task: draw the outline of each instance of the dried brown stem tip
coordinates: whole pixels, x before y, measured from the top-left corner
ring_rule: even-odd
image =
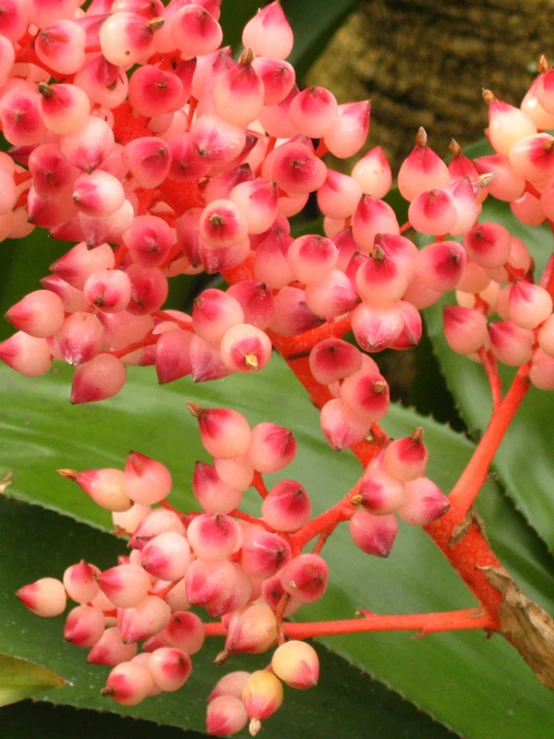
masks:
[[[251,65],[255,57],[253,51],[249,48],[245,48],[241,54],[238,61],[239,65],[247,66]]]
[[[415,443],[422,443],[423,441],[424,435],[424,431],[423,427],[417,427],[413,432],[411,436],[412,441]]]
[[[425,147],[427,144],[427,134],[426,130],[422,127],[420,127],[416,136],[415,142],[417,147]]]
[[[458,142],[453,138],[452,138],[449,145],[449,150],[452,156],[454,157],[458,157],[461,153],[462,151],[460,146]]]
[[[228,660],[231,655],[231,653],[230,652],[226,650],[222,650],[222,651],[218,653],[214,660],[213,664],[217,666],[221,666],[225,664]]]
[[[543,73],[547,72],[550,68],[550,65],[545,55],[544,54],[539,58],[538,69],[539,73]]]
[[[489,103],[493,102],[496,98],[494,94],[491,90],[484,88],[482,91],[482,96],[485,101],[485,102]]]
[[[188,409],[192,416],[196,418],[200,418],[203,413],[203,409],[198,403],[194,402],[187,402],[186,404]]]
[[[164,24],[166,19],[162,18],[158,17],[159,18],[154,18],[149,21],[148,26],[149,30],[153,32],[159,30]]]
[[[58,469],[57,472],[63,477],[72,481],[76,481],[78,473],[74,470],[70,469]]]

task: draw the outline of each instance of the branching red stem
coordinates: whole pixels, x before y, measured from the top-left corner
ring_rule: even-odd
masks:
[[[496,358],[489,349],[489,352],[482,347],[479,351],[479,357],[480,357],[488,379],[491,390],[493,403],[493,412],[496,412],[502,403],[502,389],[501,380],[498,373],[498,366]]]

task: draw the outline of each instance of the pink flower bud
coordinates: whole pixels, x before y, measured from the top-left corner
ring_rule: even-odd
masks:
[[[263,106],[273,106],[278,104],[285,99],[292,89],[295,83],[295,71],[292,65],[282,60],[258,56],[253,60],[252,65],[261,79],[263,84],[264,95]]]
[[[311,504],[307,493],[303,486],[293,480],[283,480],[275,485],[262,503],[262,516],[266,523],[278,531],[290,532],[298,530],[309,520],[311,513]]]
[[[82,242],[71,249],[49,267],[52,272],[78,290],[83,290],[87,278],[94,273],[101,270],[112,269],[114,265],[114,257],[112,249],[107,243],[93,249],[88,249],[86,243]]]
[[[124,485],[126,493],[134,502],[149,505],[157,503],[166,498],[171,490],[172,484],[171,476],[166,466],[159,462],[137,452],[131,452],[127,456],[124,475]]]
[[[150,540],[162,533],[169,531],[176,532],[184,536],[185,532],[185,528],[181,520],[177,514],[171,511],[161,508],[156,508],[151,511],[139,524],[130,542],[130,546],[136,549],[142,550]]]
[[[273,331],[281,336],[294,336],[321,325],[325,320],[311,311],[306,304],[306,296],[304,290],[288,286],[282,288],[274,299],[274,315],[270,327]]]
[[[368,433],[370,422],[356,412],[341,399],[335,398],[327,402],[321,410],[320,417],[321,428],[330,446],[336,451],[340,451],[362,441]]]
[[[83,290],[86,300],[104,313],[117,313],[125,310],[128,305],[131,298],[131,283],[127,274],[119,270],[103,270],[94,273],[87,278]]]
[[[397,512],[400,518],[409,524],[414,525],[425,526],[444,515],[450,507],[448,500],[436,485],[426,477],[420,477],[406,483],[405,490],[406,494],[404,502]]]
[[[471,258],[481,266],[486,268],[503,266],[509,259],[511,245],[509,232],[502,225],[490,222],[478,224],[465,234],[463,242],[464,247]]]
[[[187,99],[183,92],[181,81],[177,75],[150,64],[147,64],[135,70],[130,79],[129,86],[129,102],[136,115],[151,117],[174,112],[184,105]]]
[[[32,377],[40,376],[49,370],[52,362],[52,356],[47,341],[41,338],[35,338],[21,331],[15,334],[8,339],[0,343],[0,360],[21,374]]]
[[[35,338],[46,338],[58,332],[64,324],[64,306],[59,296],[48,290],[38,290],[30,293],[8,310],[5,317],[17,328]]]
[[[141,564],[146,572],[162,580],[173,582],[184,577],[192,559],[189,544],[183,535],[176,532],[166,531],[151,539],[143,548],[141,554]]]
[[[272,344],[266,333],[256,327],[245,324],[237,324],[227,330],[221,341],[220,349],[222,361],[227,368],[234,372],[251,372],[258,371],[264,368],[271,358]]]
[[[392,182],[392,174],[390,166],[386,157],[381,147],[375,147],[369,151],[361,158],[357,161],[352,170],[352,176],[359,184],[364,194],[373,196],[377,198],[382,198],[389,192]]]
[[[64,629],[64,639],[68,642],[76,646],[85,647],[91,647],[99,641],[104,631],[104,616],[101,610],[91,606],[83,605],[75,608],[70,611],[67,617]]]
[[[535,337],[533,332],[529,329],[525,329],[518,326],[511,322],[493,322],[488,325],[488,329],[492,353],[496,356],[498,360],[509,366],[513,366],[518,367],[528,362],[531,358]],[[539,343],[544,350],[541,341],[541,336],[543,329],[539,333]],[[548,319],[544,326],[546,327],[551,319]]]
[[[362,303],[352,312],[352,329],[358,345],[364,350],[370,352],[379,352],[393,344],[400,336],[404,327],[403,317],[397,306],[374,306]]]
[[[151,510],[150,506],[143,505],[135,503],[128,511],[122,512],[112,512],[112,519],[116,533],[123,533],[129,535],[133,534],[141,522]]]
[[[528,329],[535,329],[552,314],[552,299],[547,291],[542,287],[527,282],[523,280],[517,280],[504,288],[499,297],[497,311],[501,317],[512,322],[521,328]]]
[[[44,617],[52,617],[60,615],[65,610],[66,604],[66,593],[62,582],[53,578],[47,577],[38,580],[19,589],[15,594],[27,608],[37,615]]]
[[[232,696],[240,699],[244,686],[250,675],[250,673],[245,671],[234,671],[220,678],[208,696],[207,701],[212,701],[216,698],[222,696]]]
[[[461,279],[466,261],[466,255],[464,250],[457,242],[449,241],[431,243],[420,251],[416,260],[416,275],[432,290],[444,293],[456,287]]]
[[[376,515],[387,515],[395,512],[402,504],[405,498],[404,483],[384,470],[371,464],[365,470],[361,480],[360,493],[362,506],[369,512]]]
[[[398,523],[394,514],[382,516],[376,516],[363,509],[356,511],[349,524],[349,533],[355,545],[364,552],[375,556],[388,557],[394,543],[398,528]]]
[[[99,587],[115,606],[119,608],[131,608],[141,603],[150,591],[151,583],[149,575],[141,566],[132,564],[122,564],[103,572],[98,579]]]
[[[214,113],[206,113],[193,121],[190,131],[190,139],[193,150],[202,160],[211,166],[229,164],[239,156],[244,149],[246,141],[244,129],[230,122],[226,121]]]
[[[149,595],[144,598],[135,607],[123,609],[118,612],[118,627],[121,631],[123,643],[127,643],[141,641],[163,630],[170,621],[171,610],[168,604],[158,597]]]
[[[251,440],[251,432],[247,419],[235,410],[222,408],[216,409],[205,409],[195,403],[186,403],[191,414],[198,420],[202,443],[210,455],[223,459],[229,459],[247,453]]]
[[[186,682],[190,676],[192,671],[192,664],[189,656],[184,652],[178,649],[169,647],[162,647],[152,652],[148,660],[148,668],[157,687],[166,692],[173,692],[181,688]]]
[[[343,159],[350,157],[359,152],[365,143],[369,132],[371,107],[370,101],[359,101],[361,102],[348,103],[338,106],[337,114],[332,126],[324,135],[324,143],[332,154],[337,157]]]
[[[216,379],[219,379],[228,375],[230,371],[222,362],[218,344],[208,342],[200,337],[195,335],[192,339],[190,345],[190,357],[192,372],[192,378],[194,382],[203,382]]]
[[[408,218],[413,227],[420,232],[437,236],[443,234],[449,233],[456,223],[457,213],[452,196],[446,189],[435,188],[421,192],[411,202],[408,212]]]
[[[245,706],[240,698],[230,695],[224,694],[211,699],[207,707],[206,726],[207,731],[210,735],[217,736],[224,736],[240,732],[245,726],[248,720],[248,717]]]
[[[250,48],[256,56],[264,56],[279,59],[286,59],[291,52],[293,45],[293,31],[285,16],[284,12],[279,2],[273,2],[258,10],[255,16],[246,23],[242,35],[242,42],[245,48]]]
[[[200,56],[214,51],[221,45],[223,34],[221,27],[215,18],[204,8],[196,4],[192,4],[183,7],[177,12],[171,24],[171,36],[178,49],[187,57]]]
[[[98,641],[93,646],[87,657],[87,662],[91,664],[96,664],[114,666],[122,662],[130,660],[134,657],[137,651],[137,647],[136,643],[128,644],[123,644],[120,631],[116,627],[112,627],[105,630]]]
[[[273,298],[271,292],[263,282],[252,280],[245,280],[236,283],[229,288],[225,293],[236,299],[242,307],[244,315],[244,322],[252,325],[262,330],[268,327],[273,315]]]
[[[274,673],[290,687],[303,690],[314,687],[318,684],[320,666],[317,653],[314,648],[305,642],[295,640],[286,642],[277,648],[272,657],[271,664]]]
[[[9,89],[2,97],[0,101],[0,120],[4,137],[11,145],[22,146],[40,144],[47,138],[48,132],[42,120],[39,105],[40,95],[30,90],[22,87]]]
[[[536,198],[532,193],[525,192],[520,198],[510,203],[510,209],[516,218],[526,225],[531,226],[537,226],[542,224],[546,218],[546,214],[543,208],[543,202],[542,198]]]
[[[101,507],[111,511],[126,511],[133,505],[124,490],[124,473],[119,470],[108,468],[79,472],[69,469],[61,469],[57,472],[63,477],[75,482]]]
[[[280,146],[272,152],[271,166],[268,172],[264,172],[265,179],[273,179],[281,189],[290,195],[296,195],[307,194],[316,190],[325,182],[327,171],[325,164],[313,153],[307,145],[299,142],[291,141]]]
[[[96,116],[91,116],[85,124],[74,133],[61,137],[60,144],[62,153],[71,164],[83,172],[90,174],[104,162],[113,149],[115,141],[112,129],[105,121]]]
[[[228,516],[220,514],[211,515],[206,513],[196,516],[189,525],[187,531],[187,536],[189,543],[198,559],[206,561],[217,561],[225,559],[234,551],[238,542],[238,527],[234,520]]]
[[[172,614],[170,622],[160,634],[165,642],[170,646],[175,647],[185,652],[190,655],[197,653],[202,648],[205,638],[204,629],[204,625],[198,616],[187,611],[177,611]]]
[[[320,281],[335,265],[339,254],[337,248],[330,239],[316,235],[306,235],[294,240],[288,249],[287,258],[295,276],[300,282],[308,283]]]
[[[225,651],[227,655],[238,653],[260,654],[268,650],[277,640],[277,622],[273,612],[267,603],[259,602],[233,612],[230,619],[225,644]]]
[[[119,664],[111,671],[106,683],[106,687],[102,689],[101,693],[111,697],[115,700],[123,705],[136,705],[146,698],[154,684],[150,671],[145,666],[127,661]]]
[[[522,138],[536,134],[536,127],[523,111],[497,99],[489,90],[483,90],[483,97],[489,105],[489,122],[488,137],[493,148],[500,154],[508,156],[513,145]]]
[[[428,454],[425,444],[423,442],[423,428],[417,428],[410,437],[394,440],[386,447],[383,457],[383,465],[386,472],[399,480],[406,482],[414,480],[423,475],[427,464]]]
[[[534,386],[542,390],[554,390],[554,358],[545,353],[542,349],[538,348],[534,353],[531,362],[529,373],[529,379]]]
[[[523,193],[525,189],[525,179],[516,174],[511,165],[508,157],[500,155],[491,155],[474,159],[474,164],[479,174],[494,174],[494,178],[487,184],[487,191],[496,199],[509,202],[519,198]]]
[[[295,457],[297,448],[295,438],[290,430],[268,422],[258,424],[252,429],[251,440],[248,452],[248,457],[257,471],[263,474],[276,472],[283,469],[291,463]]]
[[[357,348],[347,342],[340,339],[327,339],[317,343],[310,353],[310,369],[315,380],[324,385],[330,385],[352,374],[360,369],[362,365],[362,355]]]
[[[248,234],[261,234],[271,227],[277,215],[278,207],[278,189],[275,183],[269,183],[262,180],[253,180],[238,184],[229,192],[229,199],[237,205],[246,218]]]
[[[445,337],[451,349],[460,354],[467,355],[475,353],[486,344],[488,338],[486,317],[481,311],[459,306],[446,306],[443,313]]]
[[[293,239],[281,227],[273,228],[263,242],[259,245],[254,258],[254,276],[269,288],[283,288],[295,278],[286,256]],[[274,301],[272,301],[273,308],[271,312],[272,318],[275,314]]]
[[[231,486],[222,480],[216,469],[211,465],[201,462],[195,464],[192,482],[192,489],[196,498],[206,513],[213,513],[228,514],[240,505],[242,498],[242,494],[241,490]],[[219,463],[227,461],[225,460],[218,460]]]
[[[112,355],[101,353],[88,362],[78,366],[75,372],[71,392],[71,403],[76,404],[104,400],[117,394],[124,387],[126,376],[126,369],[122,362]]]
[[[321,598],[327,589],[328,573],[328,565],[319,555],[311,554],[303,554],[291,560],[282,570],[280,576],[283,587],[290,595],[304,603],[311,603]]]
[[[266,531],[259,526],[252,526],[245,529],[241,553],[241,567],[248,576],[257,579],[271,577],[292,557],[290,547],[283,537],[277,534]]]
[[[99,591],[97,579],[101,571],[95,566],[82,560],[66,569],[63,576],[63,583],[68,596],[73,600],[81,604],[91,602]]]
[[[188,569],[185,578],[186,598],[192,606],[210,606],[222,603],[228,599],[232,594],[236,585],[236,574],[232,564],[228,560],[214,561],[195,560]]]
[[[70,365],[75,366],[88,362],[98,354],[105,342],[104,328],[98,318],[94,314],[83,312],[76,312],[66,319],[60,331],[53,337],[52,346],[54,353]]]
[[[39,102],[39,107],[44,124],[50,132],[59,135],[69,135],[77,131],[88,120],[90,109],[90,101],[85,92],[75,85],[69,84],[61,84],[51,85],[41,82],[38,86],[38,90],[41,95]]]
[[[161,138],[151,137],[143,137],[132,140],[125,145],[124,152],[124,159],[127,166],[139,186],[143,187],[152,188],[159,186],[168,176],[171,163],[171,153],[169,148]]]
[[[416,139],[416,145],[406,160],[402,163],[398,175],[398,186],[401,194],[406,200],[411,201],[421,193],[429,189],[446,187],[450,181],[450,176],[447,166],[427,144],[427,135],[424,129],[420,127]]]
[[[227,293],[216,289],[209,289],[202,292],[200,296],[194,301],[192,316],[194,331],[206,341],[219,342],[231,327],[244,322],[244,314],[240,305],[237,300]]]
[[[393,210],[387,203],[371,195],[363,195],[352,217],[352,231],[354,239],[359,248],[368,252],[373,249],[375,239],[378,234],[390,234],[395,235],[399,234],[399,225]]]

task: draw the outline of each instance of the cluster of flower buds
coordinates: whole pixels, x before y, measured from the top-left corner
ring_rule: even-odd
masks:
[[[316,651],[304,641],[283,641],[282,619],[325,595],[330,569],[320,553],[303,553],[304,545],[320,533],[306,489],[294,479],[281,480],[268,490],[262,476],[283,470],[293,461],[297,446],[291,431],[268,422],[250,427],[245,417],[233,410],[222,408],[205,409],[191,402],[188,408],[198,421],[202,443],[215,464],[197,462],[191,486],[202,512],[180,513],[166,501],[172,489],[172,477],[164,464],[137,452],[129,452],[124,470],[108,468],[79,472],[69,469],[58,470],[63,477],[77,483],[99,506],[111,512],[116,533],[129,538],[130,555],[120,557],[116,566],[103,571],[83,560],[67,568],[61,581],[48,576],[18,590],[18,597],[35,614],[47,617],[63,614],[68,598],[78,604],[68,613],[63,636],[69,643],[89,649],[88,662],[113,667],[103,693],[128,706],[160,692],[179,690],[192,672],[191,656],[201,649],[211,626],[189,609],[202,607],[210,618],[220,620],[226,643],[215,662],[222,665],[235,653],[262,654],[280,642],[266,671],[229,674],[218,683],[209,697],[207,724],[210,734],[223,735],[241,730],[249,718],[251,734],[283,703],[282,681],[293,688],[306,689],[317,684],[319,667]],[[349,520],[352,542],[364,552],[386,558],[398,533],[395,513],[409,524],[424,525],[444,514],[449,507],[447,499],[424,474],[428,455],[419,428],[410,437],[390,442],[370,464],[348,500],[348,515],[328,521],[332,529],[341,520]],[[262,495],[260,518],[251,517],[238,510],[243,494],[253,486]]]

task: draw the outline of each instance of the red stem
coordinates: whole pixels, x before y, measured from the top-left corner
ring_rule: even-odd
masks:
[[[415,631],[419,632],[418,636],[424,636],[435,632],[455,630],[494,630],[498,628],[497,622],[487,614],[474,609],[465,609],[456,611],[420,614],[384,615],[372,614],[367,612],[360,618],[331,621],[296,623],[282,623],[285,636],[294,639],[304,639],[310,637],[319,637],[346,634],[391,631]],[[223,623],[204,623],[205,636],[224,636],[227,632]]]
[[[496,412],[502,403],[502,389],[501,380],[498,373],[498,366],[496,358],[491,351],[488,351],[483,348],[478,352],[484,367],[489,383],[491,389],[493,404],[493,412]]]
[[[459,512],[464,514],[468,512],[482,486],[486,480],[490,465],[515,414],[530,386],[527,373],[529,367],[525,365],[519,369],[509,390],[504,399],[494,412],[488,427],[480,441],[472,457],[449,496],[450,504],[458,508]]]

